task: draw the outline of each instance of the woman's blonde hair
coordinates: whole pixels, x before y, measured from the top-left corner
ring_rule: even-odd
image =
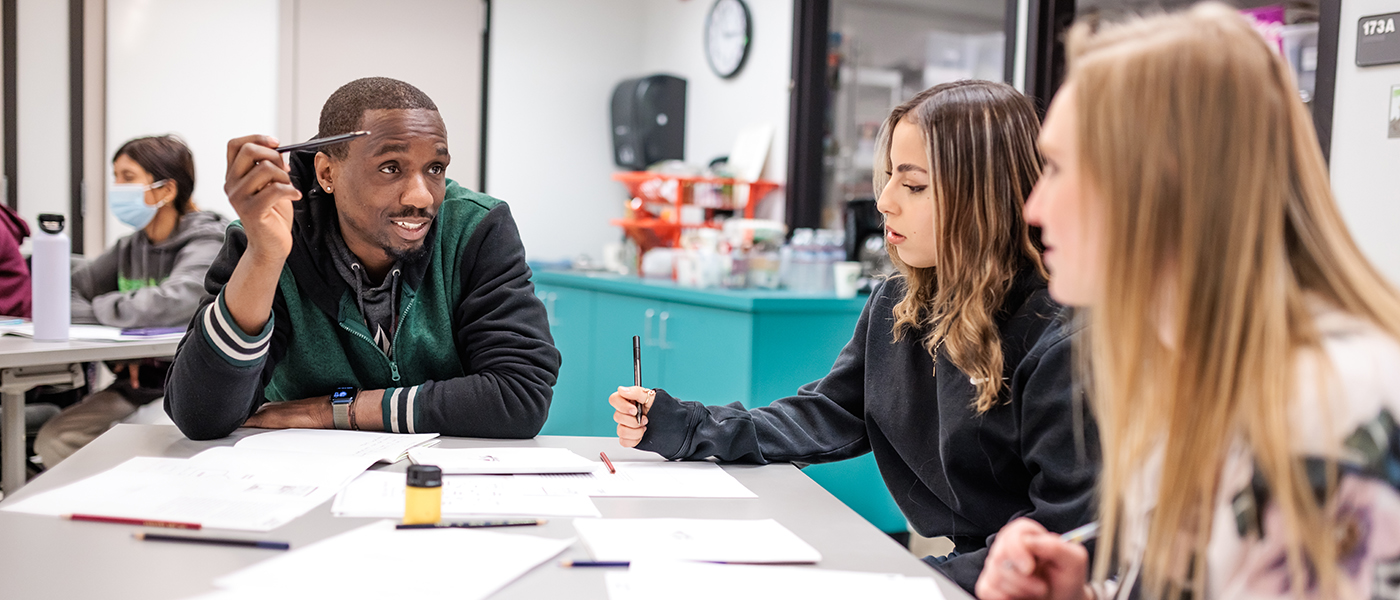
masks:
[[[1047,278],[1022,208],[1040,174],[1042,161],[1035,143],[1040,123],[1029,100],[1006,84],[986,81],[958,81],[929,88],[893,110],[882,126],[876,146],[874,186],[878,196],[890,178],[890,148],[894,127],[902,121],[917,126],[927,150],[934,210],[937,267],[914,269],[900,260],[896,247],[888,246],[888,252],[907,284],[904,298],[894,307],[896,341],[909,329],[930,331],[923,342],[936,361],[938,351],[946,351],[950,361],[970,377],[978,391],[974,407],[981,414],[994,406],[1003,387],[1003,355],[999,331],[994,320],[1018,272],[1030,268]]]
[[[1302,352],[1321,351],[1321,341],[1304,300],[1310,294],[1400,337],[1400,298],[1364,257],[1350,236],[1334,201],[1310,116],[1299,99],[1289,66],[1235,10],[1213,2],[1173,14],[1136,19],[1109,26],[1076,25],[1069,35],[1070,73],[1085,186],[1103,200],[1087,209],[1102,219],[1100,288],[1092,305],[1085,356],[1092,366],[1087,376],[1102,439],[1101,522],[1105,536],[1096,559],[1095,577],[1106,577],[1116,541],[1120,560],[1131,559],[1121,539],[1130,486],[1155,452],[1161,452],[1161,479],[1148,525],[1142,576],[1147,595],[1175,596],[1186,589],[1203,598],[1208,545],[1221,472],[1230,445],[1242,436],[1286,523],[1284,538],[1295,593],[1317,585],[1325,597],[1338,590],[1336,522],[1319,505],[1292,442],[1296,360]]]

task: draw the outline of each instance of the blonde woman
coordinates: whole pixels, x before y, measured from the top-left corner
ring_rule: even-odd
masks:
[[[1047,167],[1027,207],[1029,220],[1043,227],[1052,294],[1062,302],[1091,308],[1083,355],[1091,361],[1090,390],[1104,445],[1100,539],[1091,586],[1084,585],[1088,561],[1083,549],[1024,519],[1009,525],[997,538],[976,591],[981,599],[1112,596],[1220,598],[1400,598],[1400,445],[1393,418],[1400,410],[1400,297],[1358,251],[1336,208],[1308,113],[1298,98],[1288,66],[1233,9],[1209,3],[1178,14],[1136,20],[1092,32],[1081,24],[1070,35],[1071,63],[1068,80],[1052,104],[1040,141]]]
[[[878,206],[885,218],[888,248],[901,273],[873,292],[849,342],[826,377],[767,407],[746,411],[741,405],[709,406],[676,400],[664,391],[626,386],[610,397],[621,443],[677,459],[718,458],[725,461],[818,463],[844,460],[872,451],[888,488],[915,531],[926,536],[951,536],[957,548],[952,555],[927,560],[970,591],[984,563],[988,538],[1014,517],[1027,516],[1053,531],[1065,531],[1088,520],[1097,455],[1095,437],[1077,445],[1076,426],[1085,424],[1071,391],[1071,344],[1058,306],[1049,298],[1040,256],[1021,211],[1024,200],[1039,175],[1041,162],[1033,144],[1039,125],[1029,100],[1002,83],[964,81],[930,88],[893,111],[883,128],[876,158]],[[636,403],[645,410],[639,426]]]

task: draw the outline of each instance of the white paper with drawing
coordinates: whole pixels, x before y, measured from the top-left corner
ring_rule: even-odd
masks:
[[[580,495],[522,495],[503,484],[508,476],[482,476],[485,481],[473,482],[456,476],[444,478],[442,501],[443,519],[478,516],[595,517],[601,515],[589,497]],[[405,474],[401,472],[369,471],[359,476],[337,495],[332,506],[332,513],[337,516],[358,517],[402,518],[405,504]]]
[[[587,459],[567,449],[558,448],[414,448],[407,453],[414,464],[439,466],[445,474],[535,474],[590,473],[598,463]]]
[[[774,520],[662,519],[576,519],[573,524],[581,539],[596,561],[628,561],[646,558],[737,563],[816,563],[822,558],[818,551]]]
[[[79,514],[196,523],[208,528],[267,531],[287,523],[324,502],[374,462],[370,458],[272,452],[218,446],[187,459],[135,457],[108,471],[12,504],[3,510],[48,515]]]
[[[215,580],[215,585],[236,593],[217,597],[267,600],[325,598],[344,600],[397,598],[401,597],[471,599],[484,599],[572,545],[573,539],[552,539],[526,535],[461,529],[395,530],[392,521],[381,521],[299,548]],[[355,565],[367,566],[374,571],[366,576],[356,576]]]
[[[485,482],[495,479],[504,479],[499,485],[518,494],[533,495],[585,495],[595,497],[663,497],[686,498],[756,498],[757,496],[721,467],[711,462],[615,462],[616,474],[610,472],[605,465],[596,462],[591,474],[521,475],[509,477],[455,477],[451,478]]]
[[[234,447],[273,451],[372,457],[378,461],[391,463],[402,459],[411,448],[435,442],[439,434],[403,434],[356,431],[312,429],[285,429],[249,436],[238,441]]]

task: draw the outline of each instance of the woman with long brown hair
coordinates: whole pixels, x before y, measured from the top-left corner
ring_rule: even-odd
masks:
[[[894,110],[884,124],[877,149],[875,185],[886,226],[888,250],[901,273],[874,290],[850,340],[827,376],[766,407],[746,411],[741,405],[709,406],[676,400],[664,391],[625,386],[610,397],[621,443],[679,459],[718,458],[723,461],[820,463],[849,459],[872,451],[888,488],[915,531],[924,536],[951,536],[956,552],[928,560],[968,590],[974,584],[985,557],[988,538],[1015,516],[1028,516],[1050,530],[1065,531],[1087,521],[1097,458],[1096,438],[1077,436],[1088,427],[1071,390],[1070,334],[1059,307],[1049,298],[1039,252],[1021,209],[1040,172],[1042,162],[1033,144],[1040,125],[1029,100],[1005,84],[966,80],[932,87]]]
[[[1029,520],[1012,523],[998,536],[977,591],[984,600],[1128,595],[1206,598],[1400,598],[1400,444],[1394,420],[1400,405],[1400,297],[1358,250],[1338,212],[1308,112],[1298,98],[1290,68],[1236,11],[1219,4],[1205,4],[1183,12],[1092,29],[1079,24],[1070,35],[1070,75],[1052,105],[1040,140],[1047,168],[1027,208],[1029,220],[1043,227],[1055,299],[1090,309],[1082,356],[1092,365],[1086,375],[1105,450],[1100,502],[1102,533],[1091,586],[1085,587],[1087,555]]]

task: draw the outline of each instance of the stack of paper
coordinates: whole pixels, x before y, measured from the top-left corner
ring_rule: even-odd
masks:
[[[584,544],[598,561],[630,561],[644,559],[658,559],[737,563],[816,563],[822,558],[819,552],[774,520],[662,519],[576,519],[574,525]]]
[[[483,483],[470,483],[459,477],[444,477],[441,512],[444,519],[473,516],[596,517],[601,515],[589,497],[582,495],[520,495],[507,486],[492,485],[493,478],[496,483],[504,483],[508,477],[483,477]],[[405,506],[405,474],[401,472],[371,471],[362,474],[337,495],[332,506],[332,513],[337,516],[356,517],[402,518]]]
[[[539,474],[590,473],[598,463],[589,460],[567,449],[561,448],[415,448],[409,451],[409,457],[415,464],[439,466],[445,474],[453,475],[478,474]]]
[[[461,529],[395,530],[393,522],[381,521],[338,535],[257,564],[214,581],[216,586],[230,591],[209,598],[255,598],[262,600],[332,598],[336,600],[402,598],[448,598],[474,600],[486,598],[570,546],[574,539],[548,539],[533,536]]]
[[[661,597],[670,600],[770,600],[774,598],[802,598],[806,600],[848,600],[852,598],[916,598],[936,600],[945,598],[932,579],[891,574],[824,570],[811,568],[712,564],[665,561],[634,561],[627,572],[613,572],[606,575],[610,600],[654,600]]]
[[[395,462],[403,458],[410,449],[426,444],[434,443],[439,434],[404,434],[357,431],[310,429],[284,429],[250,436],[240,440],[235,444],[236,448],[262,450],[276,452],[292,452],[372,458],[380,462]]]
[[[194,523],[210,528],[268,531],[291,521],[324,502],[373,463],[373,458],[276,452],[218,446],[188,459],[137,457],[101,474],[8,505],[3,510],[48,515],[84,514],[111,517]]]
[[[158,335],[133,335],[123,334],[121,328],[96,325],[70,325],[69,332],[69,339],[75,341],[110,342],[165,341],[179,341],[186,335],[184,331]],[[33,338],[33,323],[12,324],[0,325],[0,335],[9,335]]]

